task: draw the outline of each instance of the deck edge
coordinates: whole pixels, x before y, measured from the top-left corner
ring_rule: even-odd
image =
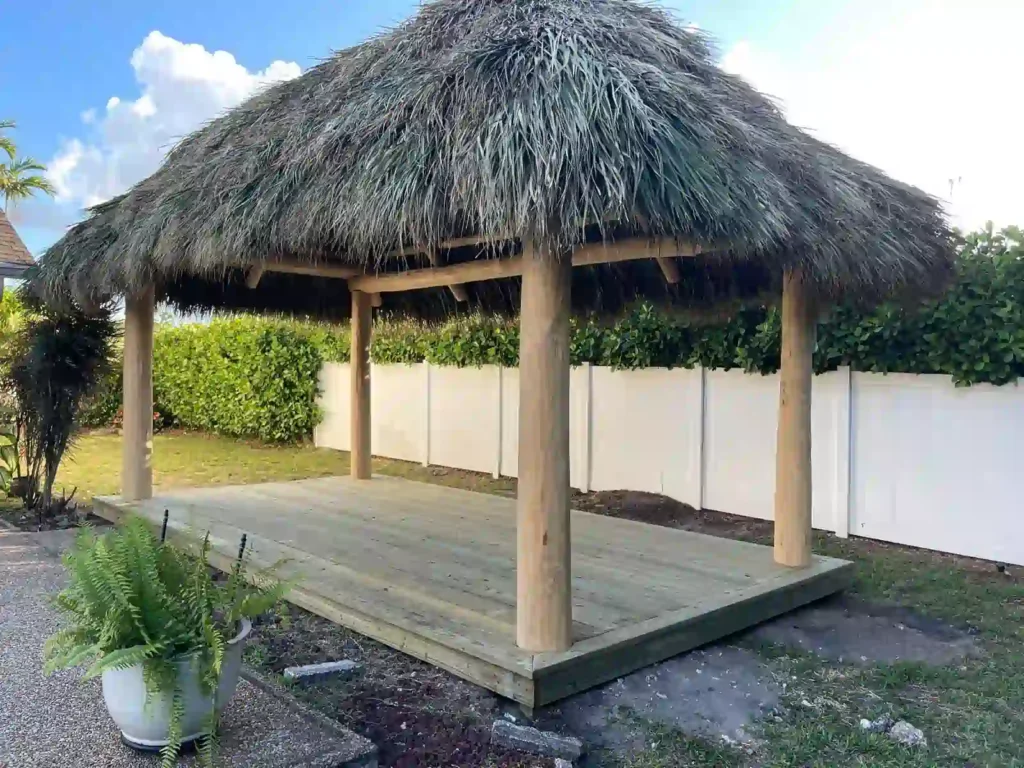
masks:
[[[852,581],[854,563],[830,558],[817,558],[817,564],[825,569],[801,579],[787,573],[789,580],[781,584],[776,579],[762,584],[740,599],[696,616],[690,607],[575,644],[573,650],[560,654],[545,654],[535,657],[534,674],[536,706],[542,706],[746,629],[845,589]]]

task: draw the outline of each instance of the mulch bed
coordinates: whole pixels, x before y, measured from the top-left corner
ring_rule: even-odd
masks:
[[[350,680],[337,679],[292,688],[297,696],[350,729],[372,740],[379,747],[381,768],[480,768],[540,768],[554,765],[548,760],[490,745],[490,724],[512,705],[493,694],[429,664],[420,661],[296,607],[287,606],[285,615],[267,618],[257,623],[246,653],[246,662],[263,670],[280,674],[287,667],[349,658],[363,666]]]
[[[93,514],[91,504],[80,504],[61,514],[55,515],[47,515],[40,519],[36,511],[24,508],[19,500],[8,498],[0,502],[0,519],[22,532],[32,532],[67,529],[88,525],[94,527],[110,526],[108,521]]]
[[[574,491],[570,502],[573,509],[604,515],[717,536],[760,543],[771,543],[773,535],[773,522],[707,510],[698,510],[684,503],[657,494],[634,491],[608,491],[585,493]]]

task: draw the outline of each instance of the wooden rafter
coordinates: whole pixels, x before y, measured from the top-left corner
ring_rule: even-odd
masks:
[[[505,236],[483,236],[473,235],[464,237],[454,238],[443,241],[432,247],[424,246],[409,246],[397,249],[389,253],[388,257],[405,257],[425,253],[429,254],[435,251],[448,250],[475,245],[483,246],[500,242],[513,240],[516,238]]]
[[[678,265],[672,257],[658,257],[656,260],[667,283],[675,285],[681,281],[681,274]]]
[[[349,279],[349,289],[375,293],[398,292],[520,276],[523,270],[522,258],[517,256],[509,259],[482,259],[459,264],[427,268],[392,274],[363,275]],[[671,238],[653,239],[634,238],[610,243],[599,243],[580,246],[573,252],[572,263],[576,267],[654,258],[669,258],[679,256],[695,256],[702,252],[699,246],[688,243],[680,243]]]
[[[295,274],[338,279],[348,279],[365,273],[360,267],[345,265],[309,262],[295,260],[275,259],[251,266],[246,271],[246,283],[249,288],[255,288],[264,274],[268,272]]]
[[[245,277],[246,286],[250,289],[255,289],[258,285],[265,271],[265,266],[260,264],[250,267],[246,272],[246,279]]]
[[[457,302],[467,302],[469,298],[466,288],[460,284],[452,284],[448,286]],[[429,259],[432,267],[438,267],[443,266],[443,260],[437,249],[432,249],[429,253]]]

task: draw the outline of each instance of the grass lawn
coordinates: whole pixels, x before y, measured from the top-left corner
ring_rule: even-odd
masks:
[[[304,445],[276,446],[197,433],[165,432],[154,436],[153,467],[156,489],[283,481],[346,474],[349,470],[349,459],[346,453]],[[88,500],[94,496],[117,494],[120,486],[121,437],[104,431],[84,435],[75,446],[59,472],[57,484],[69,491],[77,487],[76,499]],[[373,468],[375,472],[487,492],[514,492],[514,482],[456,470],[423,467],[405,462],[375,459]]]
[[[817,535],[816,551],[853,560],[858,565],[852,595],[870,602],[901,605],[972,635],[983,653],[944,667],[905,663],[865,665],[831,661],[790,648],[751,643],[748,647],[763,657],[778,680],[788,681],[777,717],[767,719],[755,728],[761,746],[753,756],[727,745],[703,741],[648,723],[653,748],[628,762],[629,768],[664,768],[680,766],[899,766],[918,768],[934,766],[1024,766],[1024,568],[997,569],[994,564],[861,540]],[[274,447],[196,434],[166,433],[154,438],[154,477],[159,488],[296,479],[348,472],[348,454],[302,446]],[[82,438],[59,478],[68,488],[77,487],[79,499],[117,492],[120,463],[120,437],[93,433]],[[514,481],[393,461],[376,461],[375,471],[488,492],[513,493]],[[859,720],[884,715],[907,720],[925,731],[929,747],[913,749],[899,746],[885,736],[861,731]],[[755,526],[742,537],[763,541],[767,529]]]

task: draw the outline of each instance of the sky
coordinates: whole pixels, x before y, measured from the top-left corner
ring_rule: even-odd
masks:
[[[170,4],[131,0],[48,0],[32,2],[0,1],[0,28],[15,31],[0,35],[0,118],[16,119],[19,150],[46,163],[58,198],[21,203],[8,212],[31,250],[38,255],[95,204],[121,192],[154,171],[174,142],[267,84],[296,76],[320,59],[390,27],[415,12],[418,3],[407,0],[303,0],[293,3],[265,0],[177,0]],[[1020,151],[1024,108],[1020,95],[1024,61],[1019,52],[1024,2],[1009,0],[661,0],[685,24],[695,24],[717,41],[721,65],[777,99],[791,121],[897,178],[941,198],[953,224],[970,230],[992,219],[999,226],[1024,223],[1024,151]]]

